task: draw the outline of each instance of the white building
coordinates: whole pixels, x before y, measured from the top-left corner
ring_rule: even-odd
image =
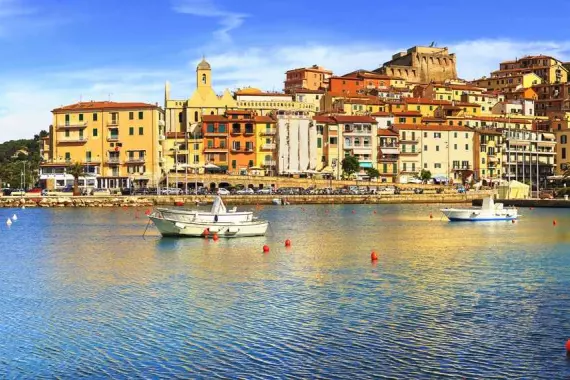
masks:
[[[296,110],[297,111],[277,111],[277,137],[278,155],[277,166],[279,174],[296,174],[316,170],[318,157],[317,152],[317,132],[316,127],[309,112]]]

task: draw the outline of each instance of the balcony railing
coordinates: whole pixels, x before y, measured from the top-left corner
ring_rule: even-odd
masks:
[[[142,157],[128,157],[126,163],[129,164],[145,163],[146,159],[144,156]]]
[[[370,135],[372,132],[372,130],[370,129],[344,129],[344,134],[359,134]]]
[[[79,122],[75,123],[71,123],[59,124],[57,125],[57,129],[60,130],[76,128],[86,128],[87,126],[87,122]]]
[[[254,135],[254,133],[255,133],[253,129],[250,129],[246,128],[244,132],[245,135]]]
[[[250,153],[250,152],[254,152],[255,148],[254,146],[246,146],[244,151]]]
[[[110,135],[112,136],[108,136],[107,139],[108,142],[115,142],[119,140],[119,136],[117,135]]]
[[[68,138],[63,138],[58,140],[57,142],[60,144],[73,143],[86,143],[87,141],[87,137],[66,137]]]
[[[387,155],[383,155],[378,157],[378,162],[397,162],[399,158],[397,157],[399,156]]]
[[[231,149],[232,152],[237,152],[241,151],[241,146],[232,146]]]
[[[400,150],[400,154],[403,155],[413,155],[420,154],[421,152],[421,150],[411,151]]]
[[[119,120],[117,119],[112,119],[107,122],[107,126],[118,126],[119,124]]]
[[[453,165],[452,168],[452,170],[458,171],[465,170],[471,170],[473,169],[472,165]]]
[[[120,164],[121,162],[119,157],[110,157],[107,159],[107,163],[110,164]]]
[[[209,146],[204,148],[204,152],[218,152],[220,151],[225,152],[228,150],[227,146]]]
[[[276,129],[272,128],[268,129],[267,129],[260,131],[261,135],[275,135],[276,133]]]
[[[399,143],[415,144],[419,143],[419,139],[404,138],[399,140],[401,142]]]
[[[276,161],[272,160],[265,160],[263,164],[263,166],[274,166],[276,165]]]
[[[237,135],[241,134],[241,129],[239,128],[232,128],[230,133],[233,135]]]
[[[265,143],[267,144],[263,144],[262,147],[263,150],[272,150],[276,148],[276,144],[270,143]]]
[[[204,136],[227,136],[228,132],[224,130],[225,131],[216,130],[212,130],[214,131],[206,131],[204,132]]]

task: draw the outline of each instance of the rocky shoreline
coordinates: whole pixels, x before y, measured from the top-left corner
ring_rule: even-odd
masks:
[[[417,203],[469,203],[476,199],[480,199],[489,195],[489,190],[462,194],[419,194],[379,195],[295,195],[291,196],[271,195],[236,195],[222,196],[225,204],[240,205],[269,205],[276,198],[283,199],[292,204],[394,204]],[[27,207],[40,207],[44,208],[57,207],[150,207],[158,205],[167,206],[195,205],[197,201],[201,204],[213,203],[213,195],[204,196],[80,196],[58,197],[0,197],[0,207],[12,208]]]

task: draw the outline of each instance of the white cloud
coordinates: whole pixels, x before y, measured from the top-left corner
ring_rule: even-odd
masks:
[[[232,30],[237,28],[243,24],[244,20],[248,15],[236,12],[226,11],[220,8],[211,0],[173,0],[172,5],[173,3],[172,9],[179,13],[188,14],[201,17],[210,17],[219,19],[220,28],[213,33],[221,42],[230,42],[231,38],[229,32]]]
[[[195,87],[194,69],[200,58],[197,58],[180,68],[161,67],[154,69],[133,66],[116,68],[104,67],[47,73],[33,78],[27,73],[19,79],[17,75],[0,75],[0,141],[29,137],[41,130],[47,128],[51,122],[50,110],[61,105],[77,102],[81,96],[84,101],[110,99],[118,101],[139,101],[162,104],[164,83],[168,79],[172,85],[172,97],[181,99],[190,97]],[[378,44],[340,45],[311,44],[270,48],[264,47],[246,47],[224,48],[224,52],[212,51],[206,58],[212,64],[214,85],[219,93],[224,89],[250,86],[268,90],[282,90],[285,70],[317,64],[333,70],[337,75],[358,69],[374,69],[390,59],[391,55],[406,47],[377,43]],[[450,51],[457,54],[459,76],[468,79],[478,78],[497,69],[500,61],[540,53],[552,55],[563,60],[570,59],[570,42],[537,41],[527,42],[504,40],[474,40],[449,44]]]

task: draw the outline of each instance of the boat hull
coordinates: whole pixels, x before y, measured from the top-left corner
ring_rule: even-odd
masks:
[[[442,212],[449,220],[454,222],[463,221],[469,222],[484,221],[508,221],[518,219],[517,209],[502,209],[498,211],[475,210],[471,209],[443,209]]]
[[[195,222],[189,223],[152,216],[149,217],[160,232],[163,237],[212,237],[215,233],[220,237],[245,237],[264,236],[267,230],[269,222],[265,221],[255,221],[236,223],[219,222],[209,223]]]

